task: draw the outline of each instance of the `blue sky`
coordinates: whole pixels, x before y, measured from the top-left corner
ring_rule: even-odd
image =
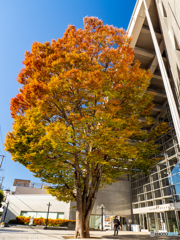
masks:
[[[22,179],[27,179],[33,182],[40,182],[40,180],[32,176],[34,175],[23,166],[18,163],[13,162],[9,153],[5,153],[3,149],[3,143],[7,132],[11,131],[13,121],[10,115],[10,99],[16,96],[18,90],[21,86],[16,80],[18,74],[21,68],[23,67],[22,62],[24,58],[24,54],[26,50],[30,50],[33,41],[43,42],[61,38],[66,29],[69,24],[75,25],[77,29],[83,27],[83,17],[88,16],[95,16],[103,20],[105,24],[113,25],[117,27],[127,29],[133,10],[136,0],[130,0],[126,1],[122,0],[31,0],[27,1],[23,0],[2,0],[0,3],[0,33],[1,31],[0,41],[0,121],[2,137],[2,142],[0,137],[0,154],[5,154],[6,156],[2,166],[5,170],[0,172],[0,176],[4,176],[4,181],[3,183],[4,189],[11,187],[15,178]]]

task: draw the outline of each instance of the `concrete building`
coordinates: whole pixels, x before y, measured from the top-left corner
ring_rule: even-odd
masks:
[[[4,209],[2,217],[2,221],[7,222],[12,219],[14,219],[18,216],[30,216],[47,218],[47,212],[49,202],[51,204],[49,214],[49,218],[53,219],[62,218],[68,219],[75,220],[75,210],[74,206],[76,206],[75,202],[66,203],[61,201],[56,200],[56,198],[46,193],[46,191],[43,184],[32,183],[28,180],[15,179],[10,193],[6,197],[6,202],[4,205]],[[121,222],[126,229],[126,220],[132,218],[130,182],[128,178],[123,178],[115,183],[104,188],[99,190],[96,202],[91,216],[90,223],[90,227],[97,229],[101,227],[101,210],[100,206],[103,204],[105,208],[104,211],[104,227],[107,229],[111,229],[113,226],[112,220],[113,216],[117,215],[121,218]]]
[[[134,223],[140,224],[141,228],[151,231],[166,231],[171,232],[180,230],[179,222],[180,218],[180,151],[179,147],[180,139],[180,110],[179,106],[180,102],[180,31],[180,0],[137,0],[135,7],[128,29],[129,35],[133,35],[133,40],[131,44],[135,51],[135,59],[139,60],[143,69],[151,69],[153,77],[147,90],[155,93],[153,110],[151,114],[156,120],[155,125],[163,121],[168,123],[171,129],[168,133],[160,137],[156,142],[159,146],[160,154],[164,159],[148,171],[150,175],[139,174],[136,178],[132,179],[132,198]],[[149,132],[154,126],[153,125],[146,128]]]

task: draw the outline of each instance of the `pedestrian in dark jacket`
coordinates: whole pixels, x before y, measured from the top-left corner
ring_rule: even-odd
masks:
[[[115,216],[114,223],[114,236],[116,233],[116,231],[118,236],[118,231],[120,224],[119,220],[118,220],[117,216]]]

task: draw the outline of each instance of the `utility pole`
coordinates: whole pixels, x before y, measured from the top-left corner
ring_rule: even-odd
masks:
[[[6,210],[3,221],[5,224],[5,220],[8,208],[9,204],[9,200],[7,203]],[[2,221],[1,220],[1,222],[2,222]]]
[[[47,229],[48,219],[50,206],[52,206],[50,203],[50,202],[47,204],[48,208],[47,216],[46,225],[45,229]]]
[[[0,159],[1,157],[0,162],[0,171],[3,171],[3,169],[1,169],[1,168],[3,161],[3,160],[5,156],[4,155],[0,155]],[[4,177],[1,176],[0,179],[0,189],[2,189],[2,185]]]

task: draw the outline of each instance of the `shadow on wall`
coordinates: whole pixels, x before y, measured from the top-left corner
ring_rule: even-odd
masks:
[[[17,215],[18,216],[19,215],[17,212],[17,214],[13,211],[12,210],[10,206],[10,204],[7,209],[7,205],[5,208],[4,206],[4,210],[1,218],[1,222],[3,222],[8,223],[11,219],[15,219]]]

